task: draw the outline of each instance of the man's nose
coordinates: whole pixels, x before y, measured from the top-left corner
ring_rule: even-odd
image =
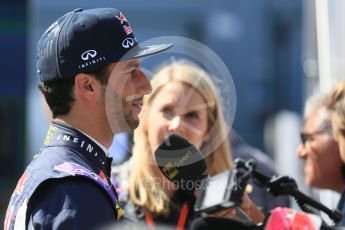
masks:
[[[139,84],[138,88],[140,92],[140,93],[145,94],[150,94],[152,91],[152,87],[149,80],[146,75],[141,69],[139,72],[138,70],[138,76],[137,76],[139,79]]]
[[[303,144],[299,144],[299,145],[297,149],[297,156],[302,159],[304,159],[306,157],[307,153],[307,152],[304,145]]]

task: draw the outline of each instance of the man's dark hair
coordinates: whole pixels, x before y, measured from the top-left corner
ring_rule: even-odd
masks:
[[[56,81],[48,82],[44,82],[40,83],[38,87],[44,96],[47,103],[52,113],[52,117],[55,118],[59,116],[68,114],[75,100],[73,91],[75,76],[73,77],[69,77],[61,79]],[[107,85],[110,74],[107,70],[108,65],[102,67],[96,68],[92,70],[84,73],[92,75],[104,86]]]

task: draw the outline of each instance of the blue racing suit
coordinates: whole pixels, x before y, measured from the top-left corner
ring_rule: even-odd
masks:
[[[121,217],[122,211],[117,200],[117,195],[115,190],[109,179],[112,158],[107,157],[101,147],[81,132],[69,126],[54,122],[50,125],[44,145],[40,152],[29,165],[21,177],[12,195],[7,211],[4,226],[4,230],[11,229],[96,229],[104,225],[114,223]]]

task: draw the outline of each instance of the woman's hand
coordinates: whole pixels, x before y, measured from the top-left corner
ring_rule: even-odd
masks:
[[[244,194],[242,203],[241,203],[240,207],[246,215],[250,218],[253,223],[257,224],[263,222],[263,221],[265,217],[263,213],[259,210],[255,204],[248,196],[249,195]],[[230,208],[228,209],[223,210],[213,213],[213,215],[211,216],[228,218],[233,218],[236,216],[237,212],[236,208]]]
[[[216,212],[212,214],[212,216],[219,217],[229,218],[233,218],[235,217],[237,212],[236,209],[237,208],[230,208],[222,210]]]
[[[240,206],[240,207],[251,219],[254,223],[258,224],[263,222],[265,217],[263,213],[259,210],[255,204],[249,197],[247,194],[244,194],[242,203]]]

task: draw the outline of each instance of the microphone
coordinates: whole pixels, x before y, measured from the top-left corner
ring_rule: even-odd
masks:
[[[295,180],[291,177],[285,176],[273,177],[271,178],[267,176],[256,170],[256,164],[250,160],[245,163],[241,159],[236,159],[235,161],[238,167],[246,167],[250,170],[255,182],[259,186],[266,187],[269,192],[275,196],[282,195],[289,195],[294,197],[299,207],[305,212],[309,213],[314,214],[314,210],[312,208],[319,210],[323,212],[329,216],[337,224],[342,218],[342,214],[338,209],[332,210],[321,203],[315,200],[303,193],[303,192],[299,191],[298,186]]]
[[[203,156],[197,149],[195,146],[185,139],[177,135],[173,134],[166,138],[164,142],[160,145],[154,153],[156,162],[160,170],[167,179],[173,182],[178,183],[185,183],[189,181],[194,182],[199,182],[208,176],[206,172],[207,168],[206,162]]]
[[[162,172],[167,179],[178,185],[179,191],[194,191],[196,202],[194,208],[195,212],[214,212],[241,204],[244,190],[246,183],[243,184],[238,178],[239,174],[236,170],[228,171],[209,177],[206,172],[207,167],[206,162],[203,156],[196,148],[196,147],[183,138],[174,134],[172,134],[158,147],[154,154],[160,171]]]

